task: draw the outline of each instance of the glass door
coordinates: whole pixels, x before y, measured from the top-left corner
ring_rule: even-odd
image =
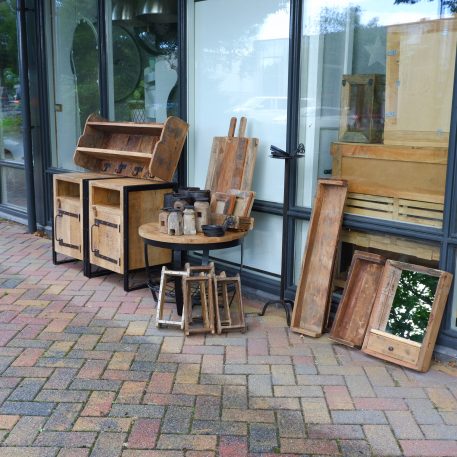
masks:
[[[97,30],[98,13],[97,2],[93,1],[61,0],[53,0],[51,7],[52,12],[51,17],[52,67],[49,72],[52,76],[50,92],[53,96],[50,104],[51,112],[51,118],[54,122],[54,127],[51,131],[53,150],[52,165],[59,168],[74,169],[73,156],[76,143],[83,130],[87,117],[92,113],[100,111],[99,70],[99,42]]]
[[[0,131],[0,203],[12,209],[25,210],[27,205],[26,198],[22,132],[21,91],[19,76],[19,70],[16,15],[16,1],[8,0],[0,3]]]

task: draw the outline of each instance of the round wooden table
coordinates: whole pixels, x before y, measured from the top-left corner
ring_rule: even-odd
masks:
[[[222,237],[208,237],[203,234],[174,236],[159,232],[159,223],[147,223],[139,227],[139,234],[142,238],[144,243],[144,249],[145,263],[148,276],[148,285],[156,300],[153,281],[152,280],[148,257],[148,246],[151,246],[170,249],[173,251],[173,270],[182,270],[184,267],[181,255],[183,251],[203,251],[202,264],[207,266],[209,259],[209,250],[223,249],[241,245],[241,253],[240,272],[243,266],[243,241],[248,232],[244,231],[240,232],[228,231]],[[176,277],[175,282],[175,292],[177,311],[181,316],[183,303],[181,279]]]

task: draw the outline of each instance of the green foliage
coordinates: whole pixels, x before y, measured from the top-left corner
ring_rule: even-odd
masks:
[[[16,14],[13,6],[13,2],[11,0],[0,3],[0,85],[7,87],[9,89],[13,89],[14,85],[18,83],[18,73],[19,75],[18,62],[17,33],[16,24]]]
[[[407,270],[403,270],[396,291],[389,316],[386,331],[395,335],[417,342],[422,342],[428,322],[435,294],[438,281],[437,277]]]
[[[457,11],[457,0],[440,0],[441,10],[447,9],[452,13],[456,13]],[[394,4],[398,5],[399,4],[415,4],[422,0],[394,0]],[[428,0],[430,2],[435,0]]]

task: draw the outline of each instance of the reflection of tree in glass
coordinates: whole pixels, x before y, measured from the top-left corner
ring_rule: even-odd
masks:
[[[445,9],[450,9],[448,10],[452,13],[456,13],[457,11],[457,0],[440,0],[440,12],[443,13]],[[395,0],[394,4],[415,4],[422,0]],[[430,1],[435,1],[433,0],[427,0]]]
[[[428,322],[438,282],[438,278],[433,276],[412,271],[403,270],[398,284],[386,327],[386,331],[397,336],[418,342],[422,342]]]

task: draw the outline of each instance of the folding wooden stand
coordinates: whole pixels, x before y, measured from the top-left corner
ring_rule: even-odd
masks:
[[[236,277],[227,277],[223,271],[221,275],[213,277],[214,284],[215,306],[217,333],[220,334],[224,331],[239,330],[243,333],[246,331],[246,325],[244,315],[244,307],[242,302],[240,278],[238,274]],[[229,297],[229,288],[233,288],[233,295]],[[220,306],[222,303],[223,315],[221,320]]]
[[[184,314],[186,314],[184,325],[185,334],[187,335],[199,333],[215,333],[214,318],[214,303],[212,277],[203,273],[198,276],[187,276],[183,278]],[[201,312],[202,326],[197,328],[196,324],[197,318],[193,317],[193,292],[195,288],[199,291],[200,302],[201,306]]]
[[[164,305],[166,301],[166,295],[167,277],[180,277],[183,279],[188,276],[188,271],[176,271],[168,270],[164,265],[162,268],[161,276],[159,293],[157,305],[156,322],[156,326],[159,328],[163,326],[173,326],[178,327],[183,331],[187,314],[185,307],[182,314],[181,319],[176,321],[163,319]]]

